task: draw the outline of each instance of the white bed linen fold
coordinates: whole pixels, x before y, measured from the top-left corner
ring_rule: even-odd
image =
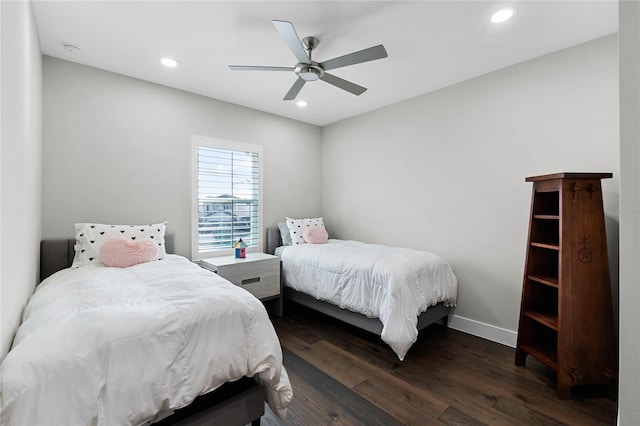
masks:
[[[356,241],[331,239],[327,244],[307,244],[279,247],[276,253],[281,257],[284,285],[345,309],[360,313],[372,318],[379,318],[383,326],[381,337],[402,360],[409,348],[417,339],[417,316],[431,306],[443,301],[448,306],[455,305],[457,294],[457,279],[448,263],[433,253],[411,249],[364,243]]]
[[[39,286],[26,307],[12,349],[0,366],[2,393],[1,425],[138,425],[152,419],[158,412],[185,407],[196,397],[244,376],[256,376],[266,389],[268,402],[276,414],[283,418],[293,394],[283,362],[280,344],[263,304],[248,292],[179,256],[168,254],[167,259],[122,269],[90,266],[60,271],[50,277]]]

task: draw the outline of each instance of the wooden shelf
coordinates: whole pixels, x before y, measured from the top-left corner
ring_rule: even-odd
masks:
[[[535,348],[531,346],[527,345],[521,345],[520,348],[523,351],[537,359],[544,364],[555,371],[559,370],[558,369],[557,358],[557,353],[547,348],[543,348],[539,347]]]
[[[557,244],[552,244],[535,242],[531,242],[531,246],[536,247],[542,248],[559,251],[560,250],[560,246]]]
[[[613,319],[601,182],[601,178],[612,177],[607,173],[558,173],[527,178],[533,185],[530,220],[515,360],[516,365],[525,366],[526,356],[531,355],[556,372],[557,394],[560,399],[570,399],[572,387],[580,385],[611,386],[617,372],[615,335],[613,327]]]
[[[545,277],[537,275],[528,275],[528,279],[536,282],[556,288],[558,288],[558,278],[556,277]]]
[[[554,330],[558,331],[558,319],[557,314],[552,314],[544,313],[528,310],[524,311],[524,315]]]

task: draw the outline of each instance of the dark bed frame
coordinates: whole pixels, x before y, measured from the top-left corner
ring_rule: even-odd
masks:
[[[226,383],[217,389],[204,395],[198,397],[188,406],[177,410],[171,415],[154,424],[154,426],[162,426],[175,425],[184,426],[219,425],[245,425],[250,423],[254,426],[260,426],[260,417],[264,414],[265,394],[261,386],[252,378],[245,377],[237,381]],[[74,257],[74,239],[49,239],[41,241],[40,276],[41,281],[57,271],[70,267]],[[174,254],[174,240],[173,235],[165,235],[166,252]]]
[[[330,303],[318,300],[306,294],[297,291],[283,285],[284,291],[284,298],[302,305],[354,326],[378,335],[382,333],[382,322],[377,318],[370,318],[364,315],[345,309],[339,307]],[[417,327],[419,331],[434,323],[440,321],[446,326],[450,309],[441,302],[434,306],[430,307],[418,317],[418,322]],[[279,227],[267,227],[266,242],[266,251],[270,254],[274,254],[277,247],[281,246],[282,242]]]

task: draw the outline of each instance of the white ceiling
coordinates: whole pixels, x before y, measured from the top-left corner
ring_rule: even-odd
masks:
[[[617,32],[617,1],[283,1],[86,1],[33,1],[43,54],[130,76],[321,126],[416,96],[548,53]],[[313,58],[319,62],[383,43],[389,58],[333,70],[332,74],[369,88],[362,96],[356,96],[320,81],[307,83],[296,99],[308,100],[310,106],[303,108],[281,100],[297,77],[292,72],[230,71],[228,65],[255,65],[294,66],[297,61],[271,22],[275,19],[293,22],[300,37],[315,36],[321,40]],[[501,24],[491,24],[490,15],[505,6],[515,7],[516,13],[511,20]],[[173,69],[162,66],[158,60],[165,55],[176,59],[180,65]],[[80,52],[70,53],[63,48],[65,41],[81,46]]]

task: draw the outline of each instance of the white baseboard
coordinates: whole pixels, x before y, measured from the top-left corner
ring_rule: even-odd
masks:
[[[517,343],[517,332],[498,327],[467,318],[462,317],[455,315],[449,317],[448,327],[479,337],[505,345],[511,347],[515,348]]]

